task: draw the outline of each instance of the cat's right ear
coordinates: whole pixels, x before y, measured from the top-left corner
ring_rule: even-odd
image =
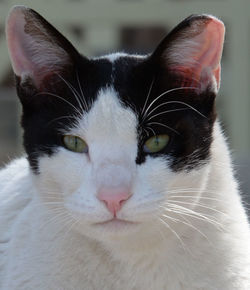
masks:
[[[42,91],[51,77],[58,75],[62,75],[66,72],[71,70],[76,62],[79,55],[76,50],[67,39],[42,17],[36,12],[24,6],[14,6],[10,12],[7,20],[6,31],[8,47],[13,69],[20,86],[29,80],[29,85],[32,84],[37,91]]]

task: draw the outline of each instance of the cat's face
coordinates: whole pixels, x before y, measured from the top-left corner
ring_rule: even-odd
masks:
[[[132,234],[138,232],[157,231],[157,225],[165,224],[165,216],[178,215],[178,208],[171,207],[171,198],[195,187],[197,195],[205,184],[209,169],[210,148],[215,117],[214,106],[214,99],[219,86],[220,70],[220,61],[224,33],[223,24],[218,20],[209,16],[193,16],[185,20],[164,39],[152,55],[143,57],[123,54],[114,54],[91,60],[79,55],[70,43],[34,11],[23,7],[15,7],[8,18],[7,32],[9,48],[13,66],[17,81],[17,90],[23,106],[22,124],[24,129],[24,144],[39,192],[44,204],[59,213],[65,213],[66,220],[76,221],[73,227],[100,240]]]

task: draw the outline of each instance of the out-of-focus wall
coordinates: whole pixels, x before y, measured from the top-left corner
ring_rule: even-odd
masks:
[[[10,7],[16,4],[23,4],[36,10],[51,22],[69,38],[72,42],[83,54],[90,56],[121,50],[132,52],[146,53],[152,50],[166,33],[188,15],[195,13],[204,13],[216,15],[225,22],[227,30],[222,67],[222,83],[220,92],[217,99],[217,105],[228,136],[244,191],[248,193],[250,186],[250,132],[249,128],[250,122],[250,99],[249,95],[250,87],[249,83],[250,45],[250,0],[244,0],[104,0],[46,0],[18,1],[0,0],[0,164],[7,162],[9,158],[19,155],[22,151],[21,140],[21,133],[18,120],[20,113],[20,108],[13,89],[13,77],[10,66],[4,33],[4,23]]]

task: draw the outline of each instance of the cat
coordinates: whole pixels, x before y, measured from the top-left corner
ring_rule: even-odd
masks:
[[[0,254],[0,290],[60,290],[65,289],[104,290],[182,290],[250,290],[250,229],[234,175],[228,146],[216,115],[215,100],[220,84],[220,63],[224,39],[224,25],[218,18],[208,15],[193,15],[185,19],[166,36],[152,54],[143,56],[115,53],[92,59],[83,56],[50,24],[36,12],[23,6],[15,6],[8,16],[6,32],[10,57],[16,80],[17,93],[22,105],[23,111],[21,124],[24,130],[24,145],[27,155],[10,163],[0,173]]]

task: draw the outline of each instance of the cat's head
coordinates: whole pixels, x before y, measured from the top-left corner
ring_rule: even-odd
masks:
[[[7,24],[7,37],[10,55],[16,78],[17,91],[23,107],[22,125],[24,130],[24,144],[40,195],[45,204],[55,210],[55,215],[59,212],[66,212],[68,219],[78,220],[76,227],[87,234],[102,240],[131,234],[158,231],[157,225],[161,227],[167,217],[181,210],[181,204],[177,207],[171,207],[171,197],[184,193],[193,188],[197,194],[202,190],[208,176],[213,127],[216,116],[214,106],[214,100],[220,84],[220,62],[224,38],[224,26],[220,20],[208,15],[194,15],[187,18],[167,35],[152,54],[145,56],[130,55],[119,53],[92,59],[80,55],[70,42],[36,12],[25,7],[17,6],[10,13]]]

